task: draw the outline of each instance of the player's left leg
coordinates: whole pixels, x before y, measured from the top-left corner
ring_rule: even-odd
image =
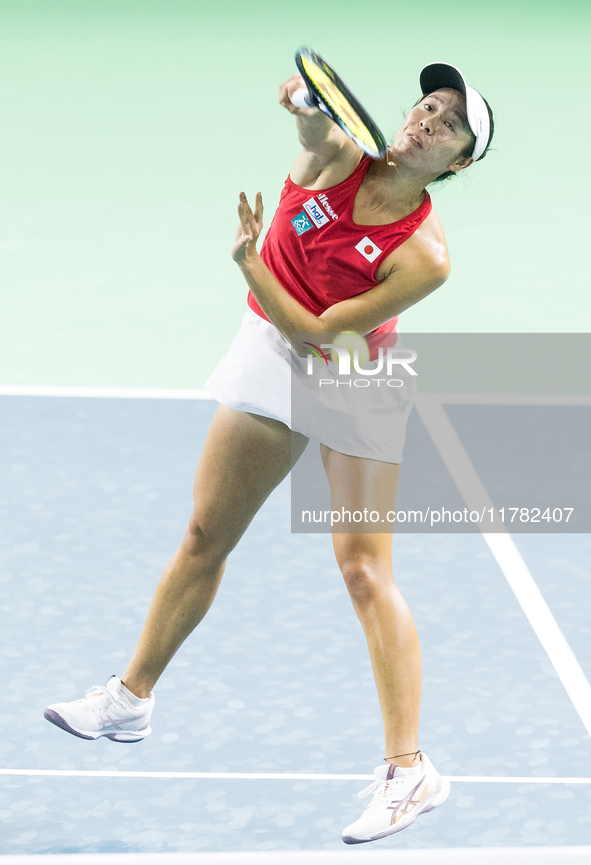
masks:
[[[449,792],[449,784],[443,781],[426,756],[418,756],[422,668],[420,643],[410,610],[394,581],[392,569],[392,532],[351,531],[332,534],[335,553],[356,613],[364,630],[377,688],[384,727],[386,763],[375,770],[376,781],[368,789],[368,793],[375,789],[376,796],[362,817],[343,832],[343,839],[348,843],[360,843],[390,834],[406,827],[421,813],[445,801]],[[399,471],[398,465],[344,455],[322,445],[323,462],[331,487],[331,507],[337,511],[346,510],[380,514],[380,527],[388,512],[394,510]],[[363,528],[372,528],[367,522]]]
[[[347,533],[333,533],[333,544],[338,564],[366,638],[379,698],[385,733],[385,757],[408,753],[412,756],[400,757],[399,766],[413,766],[413,754],[419,749],[418,743],[422,669],[420,643],[410,611],[393,578],[392,561],[392,532],[354,531]],[[344,455],[322,445],[323,460],[330,484],[332,507],[336,510],[376,511],[381,514],[394,509],[399,470],[397,465]],[[361,528],[360,524],[353,524],[351,528]]]

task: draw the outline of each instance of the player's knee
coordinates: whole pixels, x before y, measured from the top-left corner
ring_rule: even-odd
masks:
[[[374,601],[379,593],[383,582],[383,571],[378,562],[368,558],[351,557],[340,563],[341,572],[351,599],[356,606],[363,606]]]
[[[191,552],[196,552],[204,546],[206,540],[206,536],[196,515],[192,513],[185,531],[183,542],[185,547],[189,548]]]
[[[183,546],[186,552],[201,559],[201,568],[209,568],[215,573],[223,563],[229,552],[225,547],[223,540],[205,531],[198,513],[193,512],[188,523],[183,540]]]

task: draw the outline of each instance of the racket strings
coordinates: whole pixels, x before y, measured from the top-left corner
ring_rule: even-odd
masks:
[[[331,68],[317,55],[308,55],[301,53],[300,62],[307,78],[320,102],[319,107],[335,120],[362,149],[374,158],[379,158],[386,153],[386,145],[383,136],[368,116],[369,124],[358,112],[356,106],[350,101],[357,102],[344,83],[340,81]],[[364,109],[359,106],[364,113]]]

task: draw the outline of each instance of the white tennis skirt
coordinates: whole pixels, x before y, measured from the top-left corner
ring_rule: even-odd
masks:
[[[401,367],[391,374],[341,375],[332,360],[322,363],[298,356],[275,326],[249,309],[244,314],[240,328],[229,349],[205,384],[205,389],[220,403],[231,408],[278,420],[294,431],[317,440],[340,453],[396,464],[401,462],[407,423],[416,390],[415,379]],[[399,336],[396,348],[402,348]]]

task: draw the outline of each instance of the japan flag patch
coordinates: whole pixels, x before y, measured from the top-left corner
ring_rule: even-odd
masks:
[[[370,262],[374,262],[381,253],[382,251],[376,244],[371,241],[369,237],[365,236],[354,248],[365,258]]]

